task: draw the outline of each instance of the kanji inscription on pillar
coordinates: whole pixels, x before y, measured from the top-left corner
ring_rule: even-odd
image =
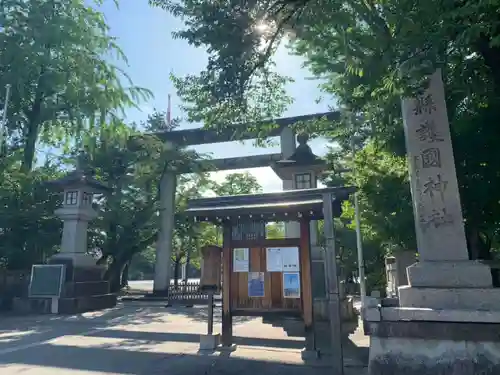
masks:
[[[437,70],[430,78],[430,85],[422,94],[415,98],[405,98],[402,102],[402,108],[410,173],[410,178],[416,228],[418,250],[422,261],[429,260],[464,260],[468,259],[463,220],[448,120],[441,71]]]

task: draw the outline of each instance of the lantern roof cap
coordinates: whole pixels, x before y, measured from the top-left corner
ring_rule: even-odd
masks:
[[[309,135],[305,133],[297,134],[297,139],[298,145],[294,153],[288,158],[277,161],[271,166],[274,172],[283,180],[288,180],[293,178],[292,174],[295,172],[305,172],[309,171],[317,173],[323,172],[327,166],[326,161],[312,152],[311,148],[307,143],[309,139]]]
[[[289,157],[285,159],[276,162],[276,167],[286,167],[291,165],[296,166],[306,166],[311,165],[326,164],[325,160],[319,157],[313,153],[311,147],[307,143],[309,140],[309,135],[306,133],[299,133],[296,138],[298,145],[294,153]]]

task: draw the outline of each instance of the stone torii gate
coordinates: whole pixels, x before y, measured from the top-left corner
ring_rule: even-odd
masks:
[[[155,272],[153,293],[157,295],[166,295],[170,284],[171,274],[171,262],[175,208],[175,197],[177,182],[177,174],[167,170],[162,176],[160,182],[160,221],[156,252]],[[308,121],[319,118],[325,118],[332,121],[339,117],[339,112],[327,112],[308,115],[270,120],[265,122],[277,125],[271,131],[268,137],[280,136],[281,153],[219,159],[200,161],[200,163],[206,163],[213,170],[221,171],[225,170],[255,168],[270,166],[277,161],[291,157],[296,149],[295,135],[292,128],[293,124],[303,121]],[[233,125],[220,132],[199,128],[155,133],[171,146],[183,147],[197,145],[256,139],[258,134],[246,132],[236,139],[235,135],[242,125]],[[287,224],[285,231],[287,237],[293,237],[299,229],[298,224],[293,222]],[[292,179],[283,179],[283,190],[295,190],[297,186]],[[310,188],[316,187],[316,177],[311,175]],[[189,170],[178,172],[188,174]],[[312,244],[313,250],[316,244]]]

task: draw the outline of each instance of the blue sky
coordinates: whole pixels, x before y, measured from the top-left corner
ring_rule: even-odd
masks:
[[[171,33],[182,28],[182,22],[161,9],[149,6],[147,0],[123,0],[118,10],[110,0],[102,8],[111,29],[111,34],[117,38],[118,43],[128,58],[129,65],[127,71],[136,85],[150,89],[154,94],[154,99],[141,105],[142,111],[132,110],[127,113],[128,121],[143,121],[153,109],[166,110],[168,93],[172,95],[172,117],[183,116],[178,108],[180,104],[169,78],[169,74],[182,75],[199,72],[205,67],[207,56],[204,50],[191,47],[184,40],[173,40]],[[317,81],[306,79],[309,75],[306,69],[301,68],[302,60],[281,51],[276,57],[278,71],[294,78],[296,82],[289,86],[289,92],[296,100],[283,116],[291,116],[328,111],[328,107],[332,102],[324,101],[318,104],[316,100],[320,95]],[[196,147],[202,153],[212,153],[214,158],[218,158],[279,152],[279,146],[263,149],[254,147],[251,142],[244,143],[232,142],[216,145],[208,145]],[[281,181],[268,167],[250,170],[258,179],[265,191],[274,191],[281,190]],[[321,155],[326,151],[325,141],[317,139],[311,142],[311,146],[316,154]],[[222,179],[227,172],[219,172],[213,175],[217,180]],[[192,127],[197,125],[184,123],[181,127]]]

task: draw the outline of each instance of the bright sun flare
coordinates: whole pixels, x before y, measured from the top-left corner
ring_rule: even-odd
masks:
[[[260,22],[256,24],[255,28],[257,31],[258,32],[262,34],[269,30],[270,28],[270,27],[267,23],[263,22]]]

